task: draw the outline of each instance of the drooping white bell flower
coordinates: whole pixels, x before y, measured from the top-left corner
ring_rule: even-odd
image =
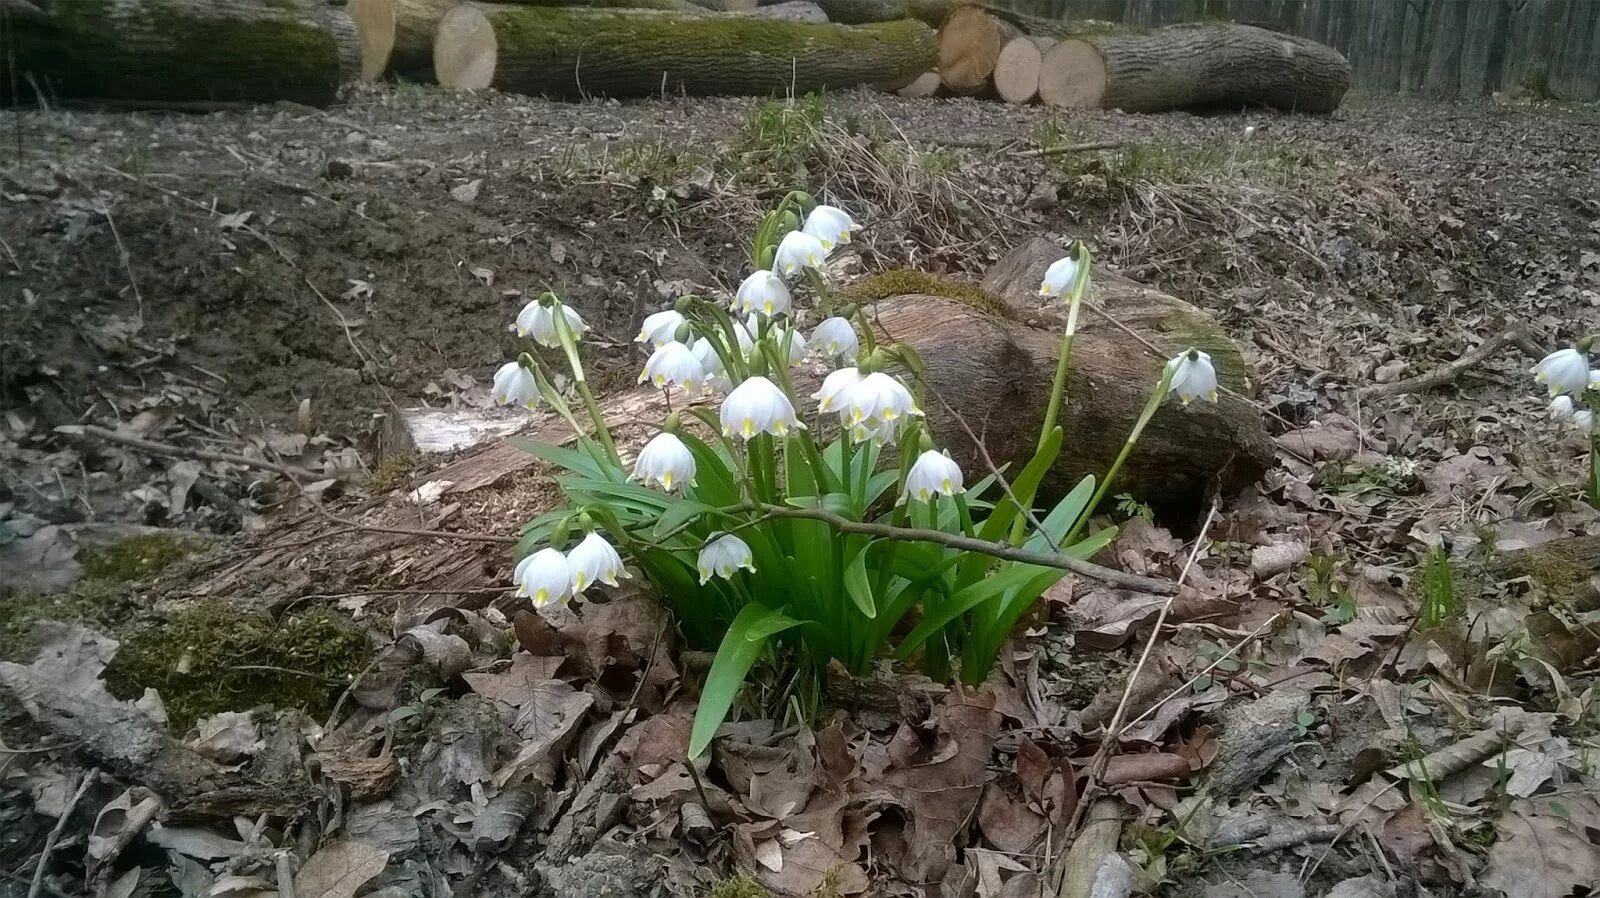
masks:
[[[790,310],[792,303],[789,291],[783,280],[772,271],[763,269],[753,272],[742,281],[735,295],[734,309],[743,314],[760,313],[769,316],[785,314]]]
[[[1572,417],[1577,410],[1573,398],[1565,393],[1554,397],[1548,406],[1550,417],[1558,420]]]
[[[639,378],[640,383],[648,381],[657,388],[666,389],[670,386],[677,386],[691,393],[699,391],[705,383],[706,373],[700,361],[688,346],[674,340],[661,345],[652,354]]]
[[[854,360],[859,353],[859,340],[851,322],[841,317],[835,316],[826,319],[817,325],[813,332],[810,343],[812,350],[831,360]]]
[[[1068,256],[1060,259],[1050,265],[1047,269],[1039,291],[1041,296],[1058,297],[1070,290],[1077,279],[1079,266],[1074,258]]]
[[[840,410],[842,397],[851,389],[861,382],[862,378],[856,367],[845,367],[832,372],[825,377],[818,391],[811,396],[819,401],[818,412],[835,412]]]
[[[1592,369],[1589,373],[1589,389],[1600,391],[1600,369]]]
[[[724,436],[736,435],[747,441],[759,433],[769,433],[780,437],[784,436],[792,429],[806,429],[804,424],[798,420],[791,402],[782,390],[765,377],[753,376],[738,385],[725,399],[720,412],[720,420]]]
[[[705,544],[698,555],[697,564],[701,584],[705,584],[714,576],[730,580],[736,570],[742,568],[751,572],[755,571],[752,552],[748,544],[734,534],[725,534]]]
[[[1186,406],[1196,398],[1203,398],[1212,402],[1217,402],[1217,376],[1209,355],[1202,351],[1190,350],[1170,360],[1167,364],[1172,373],[1169,390]]]
[[[554,548],[545,548],[526,557],[516,566],[514,578],[518,586],[517,595],[530,598],[535,608],[542,607],[552,602],[565,603],[571,594],[571,571],[566,556]]]
[[[532,372],[514,361],[503,365],[495,372],[491,394],[494,401],[500,405],[512,405],[532,410],[536,408],[539,398],[537,382]]]
[[[678,329],[687,322],[685,317],[674,308],[648,315],[644,320],[641,329],[634,342],[647,342],[656,347],[675,340]]]
[[[771,336],[780,353],[785,346],[788,350],[788,364],[794,365],[804,358],[807,352],[808,342],[798,328],[781,328],[771,330]]]
[[[677,486],[695,484],[696,462],[691,451],[677,435],[667,432],[662,432],[650,440],[640,452],[633,471],[632,478],[646,484],[656,484],[670,492]]]
[[[619,577],[626,578],[630,576],[624,568],[621,557],[612,545],[598,533],[590,531],[567,555],[567,563],[570,571],[572,596],[580,596],[586,588],[597,582],[616,587]]]
[[[908,473],[905,482],[904,493],[907,497],[925,502],[937,495],[953,496],[963,488],[963,473],[947,453],[927,449],[920,455]]]
[[[1594,412],[1584,409],[1575,411],[1571,417],[1571,422],[1578,431],[1587,435],[1594,435],[1596,426],[1596,418]]]
[[[709,339],[697,339],[689,346],[705,372],[705,385],[707,389],[723,392],[731,389],[732,384],[727,376],[726,367],[714,344]]]
[[[1536,381],[1546,384],[1552,396],[1568,393],[1575,394],[1581,393],[1590,385],[1590,371],[1585,354],[1574,348],[1566,348],[1547,355],[1530,370]]]
[[[518,337],[530,337],[543,346],[554,348],[560,345],[555,323],[555,306],[548,307],[535,300],[525,305],[517,317],[515,327]],[[567,325],[574,337],[581,336],[587,329],[587,325],[575,310],[564,304],[559,304]]]
[[[906,418],[901,418],[894,421],[880,422],[874,425],[863,422],[848,426],[851,439],[858,443],[870,442],[874,445],[880,447],[894,444],[899,438],[905,423]]]
[[[867,375],[857,384],[841,396],[839,412],[842,420],[852,425],[861,424],[874,427],[882,423],[895,423],[905,415],[922,416],[922,412],[916,405],[913,395],[898,379],[883,372],[874,372]]]
[[[805,269],[821,270],[828,251],[817,238],[802,231],[791,231],[781,240],[774,257],[773,271],[785,277],[789,277]]]
[[[830,252],[838,245],[849,243],[857,225],[845,211],[836,207],[827,205],[817,205],[807,217],[802,227],[802,232],[816,239],[825,252]]]

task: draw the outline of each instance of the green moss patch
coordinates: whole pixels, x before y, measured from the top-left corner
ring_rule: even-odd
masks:
[[[992,316],[1007,319],[1015,319],[1014,310],[1000,298],[974,285],[908,269],[891,269],[849,286],[841,293],[847,300],[860,303],[871,302],[895,296],[914,294],[932,295],[960,302]]]
[[[186,559],[204,546],[199,540],[184,539],[168,533],[153,533],[129,538],[108,546],[84,549],[80,557],[86,579],[116,582],[126,582],[154,577],[176,562]]]
[[[152,687],[160,693],[175,731],[183,731],[200,717],[226,710],[244,710],[264,704],[301,709],[319,718],[327,714],[340,693],[366,664],[371,649],[364,631],[329,609],[316,609],[274,621],[265,615],[242,612],[225,602],[213,601],[190,608],[167,621],[135,628],[122,635],[122,646],[104,674],[107,686],[115,696],[132,699]]]
[[[35,623],[44,620],[77,621],[97,630],[112,632],[117,625],[130,619],[136,610],[131,591],[126,584],[103,581],[83,581],[63,593],[43,594],[20,590],[0,591],[0,660],[27,663],[34,658],[37,648],[31,632]]]

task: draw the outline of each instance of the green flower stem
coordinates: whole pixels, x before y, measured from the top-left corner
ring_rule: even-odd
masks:
[[[595,426],[595,434],[608,455],[616,465],[621,466],[620,456],[598,405],[587,383],[583,367],[578,355],[576,338],[565,318],[563,305],[557,302],[553,310],[552,318],[561,347],[567,358],[574,377],[575,385]]]
[[[1057,423],[1065,389],[1078,323],[1082,299],[1088,287],[1091,259],[1088,250],[1080,245],[1077,260],[1079,266],[1069,297],[1068,319],[1064,332],[1056,370],[1044,421],[1040,434],[1038,445],[1043,443]]]
[[[825,317],[832,315],[832,294],[826,284],[825,280],[819,271],[807,266],[804,270],[808,282],[817,296],[819,313]]]
[[[1600,508],[1600,422],[1592,421],[1591,425],[1593,429],[1590,435],[1589,478],[1588,501],[1594,508]],[[1600,417],[1600,392],[1590,390],[1596,398],[1586,404],[1591,414]]]
[[[541,394],[571,428],[576,437],[582,437],[585,431],[573,414],[569,405],[562,399],[560,394],[542,363],[529,352],[524,352],[519,355],[519,364],[531,371],[534,375]],[[590,455],[602,468],[607,467],[611,459],[597,456],[591,451]],[[586,441],[581,441],[587,446],[593,446]]]
[[[1161,378],[1109,470],[1079,517],[1061,541],[1061,546],[1070,546],[1086,525],[1111,487],[1121,467],[1129,456],[1142,433],[1168,395],[1171,381],[1171,368],[1165,368]]]

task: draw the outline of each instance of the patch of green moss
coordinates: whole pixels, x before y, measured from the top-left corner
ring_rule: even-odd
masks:
[[[100,580],[81,582],[65,592],[45,594],[21,590],[0,590],[0,660],[24,663],[31,661],[37,651],[32,632],[35,623],[42,620],[79,621],[92,628],[108,633],[132,616],[136,608],[131,590],[124,584]]]
[[[113,696],[136,699],[147,687],[159,690],[174,728],[181,731],[201,717],[227,710],[244,710],[264,704],[301,709],[319,718],[327,714],[340,693],[367,662],[370,649],[365,632],[329,609],[314,609],[274,621],[265,615],[243,612],[223,601],[211,601],[191,608],[166,621],[133,629],[122,636],[122,646],[103,676]]]
[[[201,542],[166,533],[150,533],[129,538],[108,546],[84,549],[80,557],[86,579],[125,582],[144,579],[157,575],[173,564],[190,556],[201,548]]]
[[[913,294],[933,295],[960,302],[994,317],[1012,319],[1016,317],[1010,306],[998,297],[976,286],[909,269],[891,269],[849,286],[841,293],[845,298],[858,303],[871,302],[894,296]]]
[[[385,492],[407,482],[409,476],[415,465],[415,458],[405,455],[391,455],[384,458],[380,464],[371,472],[367,482],[368,490],[375,493]]]
[[[771,898],[771,892],[752,876],[741,872],[732,875],[718,882],[705,893],[705,898]]]
[[[1587,580],[1591,572],[1586,560],[1586,550],[1581,540],[1558,540],[1518,553],[1512,558],[1508,558],[1505,567],[1515,577],[1527,577],[1553,596],[1570,597],[1580,584]]]

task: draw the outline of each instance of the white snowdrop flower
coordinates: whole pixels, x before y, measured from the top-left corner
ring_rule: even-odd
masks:
[[[737,435],[747,441],[759,433],[769,433],[780,437],[784,436],[792,429],[805,429],[805,425],[797,418],[791,402],[782,390],[765,377],[753,376],[738,385],[725,399],[719,414],[724,436]]]
[[[842,398],[847,392],[861,382],[862,378],[856,367],[845,367],[832,372],[825,377],[818,391],[811,396],[819,401],[819,412],[839,412]]]
[[[1078,263],[1074,258],[1068,256],[1060,259],[1050,265],[1047,269],[1039,291],[1041,296],[1060,297],[1071,289],[1078,276]]]
[[[837,207],[826,205],[817,205],[807,217],[802,227],[802,232],[816,239],[825,252],[831,252],[836,246],[851,242],[851,234],[858,226],[847,213]]]
[[[746,314],[760,313],[769,316],[787,313],[791,307],[791,296],[783,280],[772,271],[762,269],[754,272],[742,281],[736,293],[734,307],[736,311]]]
[[[1561,394],[1553,398],[1548,407],[1550,416],[1555,419],[1564,419],[1572,417],[1577,409],[1571,395]]]
[[[1590,384],[1590,371],[1585,354],[1574,348],[1567,348],[1549,354],[1531,369],[1536,381],[1546,384],[1552,396],[1567,393],[1577,394],[1583,392]]]
[[[554,348],[560,345],[555,323],[555,306],[547,307],[535,300],[526,305],[517,316],[515,330],[519,337],[531,337],[541,345]],[[564,304],[559,304],[567,325],[574,337],[581,336],[587,329],[587,325],[575,310]]]
[[[1587,410],[1578,410],[1573,413],[1571,420],[1574,426],[1582,433],[1588,435],[1594,435],[1596,427],[1596,420],[1594,412]]]
[[[1589,373],[1589,381],[1588,385],[1590,390],[1600,390],[1600,369],[1592,369]]]
[[[640,331],[634,341],[642,343],[647,342],[656,348],[674,340],[679,327],[686,323],[684,316],[675,310],[671,309],[649,315],[644,320]]]
[[[882,372],[873,372],[865,377],[841,397],[840,411],[841,419],[852,425],[865,424],[870,427],[883,423],[895,423],[905,415],[920,416],[924,413],[917,407],[909,390],[896,378]]]
[[[802,231],[791,231],[781,240],[774,257],[773,271],[785,277],[791,276],[806,268],[821,271],[825,259],[828,251],[817,238]]]
[[[494,375],[491,396],[498,405],[513,405],[532,410],[536,408],[539,398],[537,382],[532,372],[514,361],[502,365]]]
[[[732,534],[725,534],[705,544],[698,555],[697,564],[701,584],[705,584],[714,576],[730,580],[736,570],[742,568],[751,572],[755,571],[751,549],[743,540]]]
[[[841,317],[835,316],[826,319],[817,325],[813,332],[810,343],[812,349],[830,360],[854,360],[859,352],[859,340],[851,322]]]
[[[725,365],[714,344],[706,339],[697,339],[689,346],[705,372],[705,385],[707,389],[725,392],[731,388],[731,382],[727,376]]]
[[[560,552],[552,548],[545,548],[526,557],[516,566],[514,578],[518,586],[517,595],[530,598],[535,608],[542,607],[552,602],[565,603],[571,594],[571,571],[567,558]]]
[[[1217,402],[1217,376],[1209,355],[1202,351],[1190,350],[1170,360],[1167,364],[1171,371],[1170,390],[1186,406],[1196,398],[1204,398],[1212,402]]]
[[[669,492],[679,485],[695,483],[696,461],[691,451],[677,435],[663,431],[650,440],[641,450],[635,463],[632,478],[646,484],[657,484]]]
[[[613,587],[618,586],[618,577],[626,578],[630,576],[623,567],[622,559],[614,547],[599,533],[590,531],[581,542],[568,553],[566,560],[570,571],[572,596],[577,596],[594,583],[600,582]]]
[[[904,495],[919,501],[928,501],[935,495],[952,496],[963,488],[963,474],[959,467],[946,453],[928,449],[919,456],[907,475],[904,487]]]
[[[647,380],[657,388],[665,389],[671,386],[678,386],[691,393],[699,391],[705,382],[706,373],[700,361],[688,346],[674,340],[661,345],[652,354],[639,378],[641,383]]]
[[[893,421],[883,422],[873,425],[863,422],[849,425],[851,439],[858,443],[865,443],[870,441],[873,445],[880,447],[893,444],[898,440],[903,429],[905,418]]]
[[[771,332],[771,336],[776,346],[781,350],[786,346],[788,350],[788,364],[793,365],[805,357],[808,346],[808,342],[799,329],[792,328],[774,328]]]

